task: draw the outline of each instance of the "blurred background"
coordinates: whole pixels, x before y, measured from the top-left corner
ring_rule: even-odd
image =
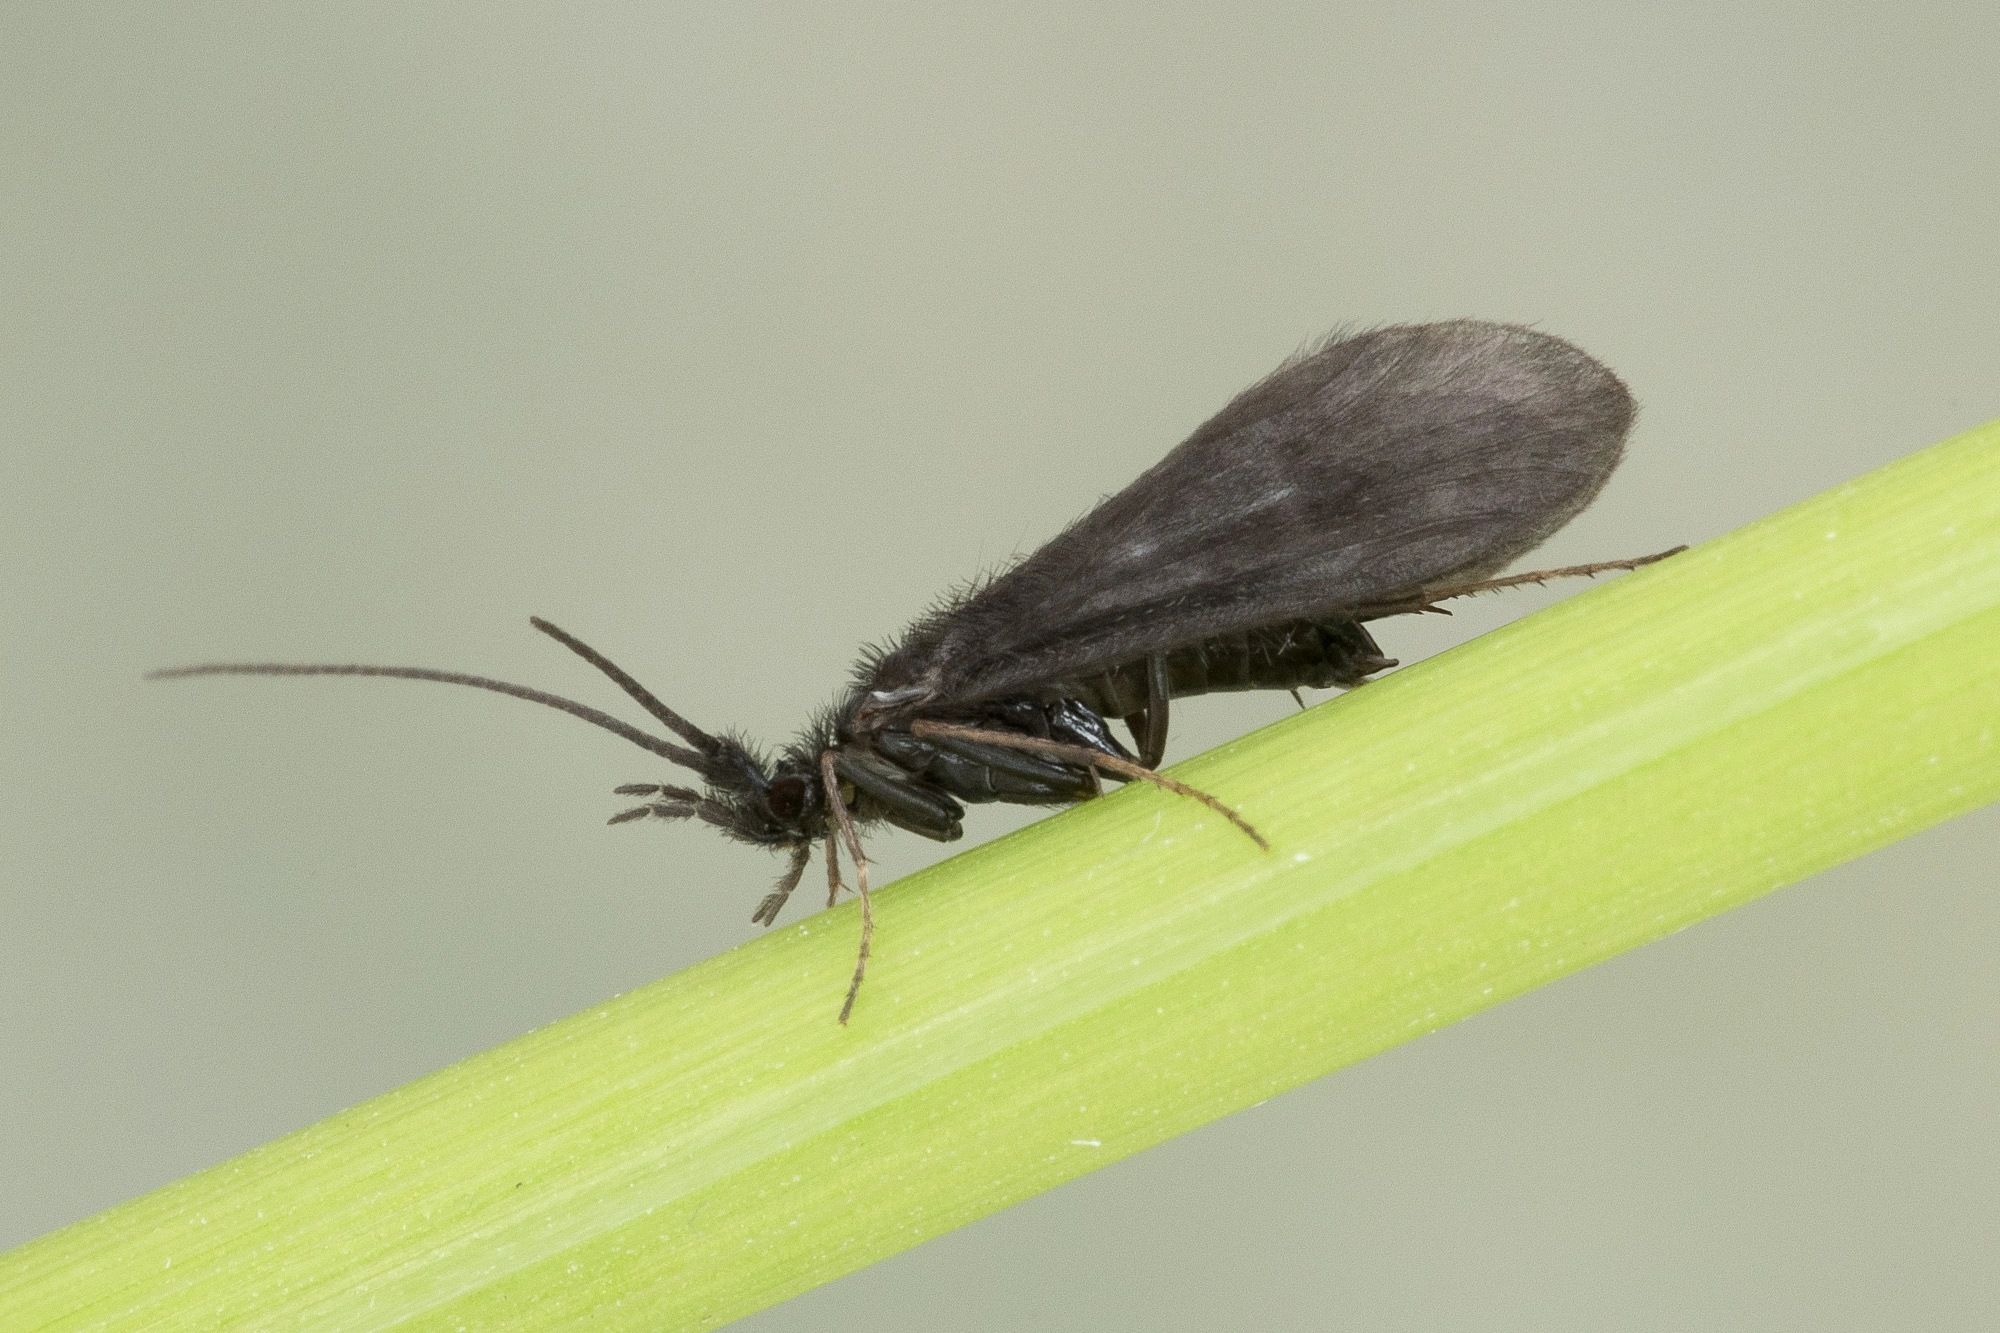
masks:
[[[393,682],[141,681],[149,667],[216,659],[365,661],[469,669],[621,706],[612,688],[525,624],[540,613],[591,640],[699,723],[779,741],[836,692],[860,643],[889,636],[949,585],[1031,547],[1143,468],[1296,346],[1334,326],[1477,315],[1559,331],[1619,369],[1645,404],[1623,471],[1537,563],[1631,555],[1709,538],[2000,414],[2000,149],[1990,93],[2000,14],[1991,4],[1006,6],[197,5],[11,7],[0,52],[0,673],[0,1247],[17,1244],[742,941],[776,863],[695,828],[603,827],[614,784],[662,776],[636,749],[554,713],[472,692]],[[1998,811],[1983,811],[1097,1173],[746,1321],[758,1329],[1321,1329],[1990,1328],[2000,1303]],[[1572,590],[1551,588],[1378,630],[1389,653],[1412,661]],[[1285,715],[1283,695],[1210,698],[1175,710],[1178,758]],[[938,855],[915,837],[877,839],[890,876]],[[1034,816],[986,807],[967,822],[981,840]]]

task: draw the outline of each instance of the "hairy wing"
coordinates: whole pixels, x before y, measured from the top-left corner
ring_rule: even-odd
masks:
[[[882,706],[933,707],[1033,692],[1038,684],[1225,633],[1409,597],[1425,587],[1484,578],[1539,544],[1592,500],[1618,462],[1636,408],[1615,374],[1564,340],[1519,326],[1457,321],[1385,328],[1337,339],[1293,359],[1239,396],[1153,468],[1002,575],[922,620],[868,671],[862,685]]]

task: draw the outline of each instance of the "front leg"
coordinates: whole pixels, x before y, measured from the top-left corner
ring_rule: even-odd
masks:
[[[864,818],[879,816],[902,828],[937,841],[952,841],[962,836],[963,807],[943,791],[915,779],[908,771],[881,757],[856,749],[829,750],[837,776],[855,790],[857,809]]]

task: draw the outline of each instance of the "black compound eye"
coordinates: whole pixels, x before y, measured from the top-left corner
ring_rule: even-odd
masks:
[[[774,816],[781,820],[789,821],[797,819],[806,809],[808,796],[808,785],[805,779],[797,776],[786,776],[778,779],[770,785],[766,797],[769,808]]]

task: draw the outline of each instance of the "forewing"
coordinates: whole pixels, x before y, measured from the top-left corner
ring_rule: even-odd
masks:
[[[870,673],[867,689],[932,707],[1033,692],[1037,684],[1251,627],[1398,600],[1427,587],[1484,578],[1539,544],[1592,500],[1618,462],[1635,409],[1627,389],[1608,369],[1560,338],[1516,326],[1462,321],[1383,328],[1339,339],[1293,359],[1238,397],[1153,468],[1001,576],[921,621]]]

